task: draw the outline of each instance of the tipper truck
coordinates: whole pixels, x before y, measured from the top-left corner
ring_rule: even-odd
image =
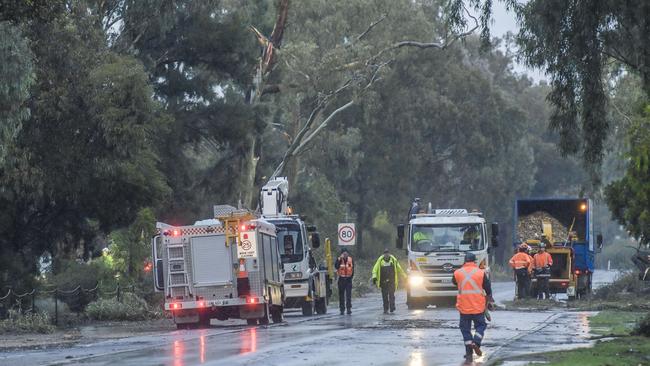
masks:
[[[215,219],[199,221],[195,225],[175,226],[159,222],[152,244],[152,256],[154,260],[154,277],[156,290],[165,292],[164,309],[170,311],[178,328],[209,326],[211,319],[225,320],[230,318],[245,319],[248,324],[268,324],[270,318],[275,322],[281,322],[283,317],[284,289],[282,267],[277,239],[276,227],[264,219],[258,218],[250,212],[225,205],[214,207]]]
[[[480,212],[469,212],[465,209],[433,209],[429,208],[418,212],[409,213],[409,221],[407,225],[401,224],[397,226],[397,248],[402,249],[405,243],[408,259],[407,305],[409,309],[425,308],[429,305],[436,305],[450,302],[458,293],[456,286],[452,282],[453,273],[463,265],[465,252],[473,252],[477,258],[477,263],[489,273],[489,248],[497,246],[498,224],[492,223],[491,238],[488,234],[488,226],[484,217]]]
[[[513,245],[515,250],[524,242],[530,246],[530,255],[534,255],[538,251],[540,243],[545,242],[547,251],[553,259],[553,263],[550,269],[549,288],[551,293],[566,293],[570,300],[584,296],[590,293],[592,289],[592,277],[594,272],[595,254],[602,248],[603,242],[602,235],[594,233],[592,214],[592,200],[585,198],[527,198],[515,200],[514,216]],[[532,294],[536,294],[536,280],[533,276],[531,283]]]

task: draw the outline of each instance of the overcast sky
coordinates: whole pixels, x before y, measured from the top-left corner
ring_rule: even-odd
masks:
[[[503,37],[507,32],[518,33],[519,29],[516,23],[515,15],[511,12],[509,12],[505,9],[505,5],[500,1],[493,1],[493,23],[490,28],[491,30],[492,36]],[[537,82],[541,80],[549,80],[540,70],[528,68],[521,64],[515,64],[514,70],[518,73],[524,73]]]

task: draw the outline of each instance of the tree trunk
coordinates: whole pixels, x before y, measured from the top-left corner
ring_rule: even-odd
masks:
[[[253,209],[257,206],[254,201],[256,197],[255,197],[254,192],[256,191],[255,186],[255,179],[256,175],[258,158],[256,155],[256,149],[257,143],[256,138],[252,137],[248,139],[247,144],[244,148],[244,156],[241,161],[239,192],[239,200],[244,207]]]

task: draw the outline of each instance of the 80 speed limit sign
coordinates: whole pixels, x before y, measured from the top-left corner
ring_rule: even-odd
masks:
[[[338,246],[351,246],[356,244],[356,231],[354,223],[339,223],[338,228]]]

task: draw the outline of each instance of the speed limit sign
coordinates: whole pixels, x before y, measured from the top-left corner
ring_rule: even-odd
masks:
[[[338,223],[338,246],[351,246],[356,244],[356,231],[354,223]]]

